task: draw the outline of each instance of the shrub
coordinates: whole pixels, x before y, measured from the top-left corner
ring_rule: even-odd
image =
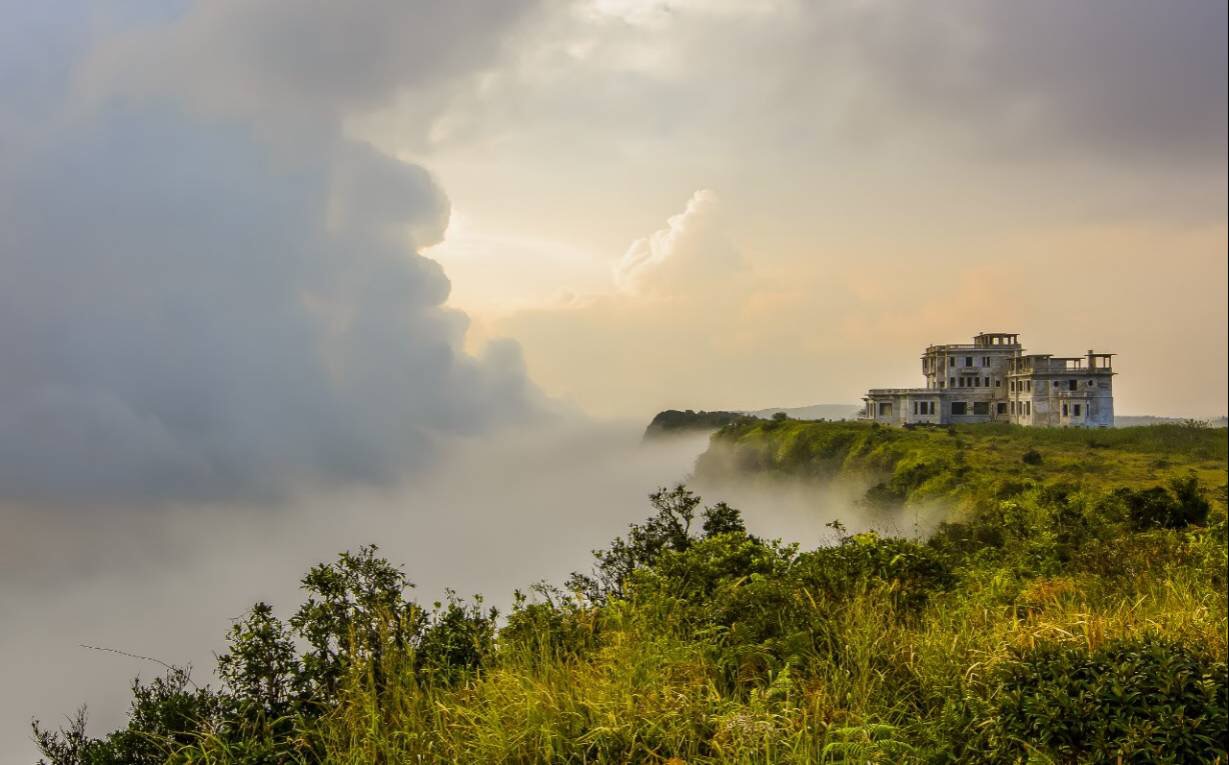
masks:
[[[1022,456],[1022,462],[1028,465],[1036,466],[1042,464],[1044,460],[1041,452],[1034,448],[1029,448]]]
[[[1227,726],[1226,665],[1179,643],[1148,635],[1109,643],[1091,652],[1082,646],[1043,643],[1031,649],[1019,650],[998,671],[985,728],[984,751],[995,761],[1025,761],[1036,749],[1057,762],[1119,763],[1126,762],[1210,762],[1227,756],[1223,737]]]
[[[865,584],[883,584],[889,586],[894,601],[908,611],[922,606],[931,594],[945,590],[953,584],[954,576],[945,557],[934,548],[907,540],[880,536],[871,531],[842,538],[838,546],[818,549],[798,556],[799,577],[803,585],[834,600],[845,600]]]
[[[133,698],[127,727],[100,739],[92,739],[85,734],[86,716],[84,707],[79,710],[66,727],[57,732],[42,729],[37,721],[32,724],[34,741],[45,759],[39,762],[48,765],[161,765],[177,750],[195,740],[197,730],[218,719],[220,708],[220,698],[208,689],[195,687],[187,668],[171,667],[166,674],[146,685],[134,680],[132,687]]]
[[[419,674],[430,674],[440,679],[450,681],[480,668],[494,652],[497,614],[496,608],[482,608],[483,599],[479,596],[471,603],[464,603],[449,589],[445,603],[436,603],[416,645],[414,667]]]
[[[1160,486],[1139,490],[1119,489],[1116,495],[1126,503],[1129,522],[1135,530],[1144,530],[1155,528],[1181,529],[1191,525],[1201,525],[1206,522],[1210,511],[1210,506],[1196,477],[1192,476],[1171,479],[1169,490]]]

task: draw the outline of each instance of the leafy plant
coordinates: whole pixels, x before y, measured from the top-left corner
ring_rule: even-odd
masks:
[[[1146,634],[1137,638],[1114,641],[1091,651],[1082,646],[1046,642],[1030,649],[1017,651],[998,671],[986,739],[992,754],[1007,761],[1026,758],[1033,747],[1057,761],[1162,763],[1211,762],[1228,757],[1224,736],[1229,722],[1226,694],[1226,664],[1174,641]]]

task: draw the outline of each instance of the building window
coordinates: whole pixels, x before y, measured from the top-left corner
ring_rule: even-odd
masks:
[[[973,402],[973,415],[989,415],[989,402],[980,401],[982,402]]]
[[[982,366],[985,367],[989,367],[990,365],[990,357],[982,357]]]
[[[949,362],[949,367],[955,367],[956,365],[956,361],[955,357],[950,357],[948,358]]]
[[[955,387],[956,383],[956,378],[954,377],[950,377],[949,379],[949,383],[950,387]]]
[[[972,367],[973,365],[973,357],[965,357],[965,367]]]
[[[1067,418],[1068,414],[1068,406],[1065,402],[1063,405],[1062,403],[1062,416]]]
[[[1081,417],[1081,404],[1073,404],[1073,417]]]
[[[951,402],[951,414],[954,416],[962,416],[967,414],[967,406],[966,402]]]
[[[878,404],[878,412],[879,416],[892,416],[892,404],[889,402],[882,402]]]
[[[1001,379],[996,378],[995,381],[995,387],[999,387],[1000,388],[1002,387],[1001,383],[1002,383]]]
[[[998,402],[997,405],[997,414],[1003,415],[1007,413],[1007,402]]]
[[[1032,389],[1031,384],[1031,380],[1027,380],[1026,383],[1026,391],[1030,393]]]
[[[919,414],[919,409],[918,402],[914,400],[912,408],[913,410],[913,414],[915,415]]]
[[[1052,384],[1054,388],[1056,388],[1060,387],[1060,381],[1056,380],[1054,380]]]
[[[1077,390],[1078,386],[1078,381],[1074,379],[1068,381],[1068,389],[1073,391]]]

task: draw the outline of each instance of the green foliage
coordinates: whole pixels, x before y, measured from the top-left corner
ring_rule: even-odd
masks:
[[[655,415],[646,430],[644,437],[648,439],[670,435],[684,434],[689,432],[708,431],[716,430],[731,424],[755,418],[741,413],[724,411],[665,410]]]
[[[556,763],[1173,762],[1225,761],[1228,532],[1224,465],[1201,462],[1223,436],[1207,429],[1140,428],[1158,433],[1096,433],[1054,434],[1004,428],[907,431],[856,424],[785,421],[732,424],[715,441],[707,462],[815,478],[852,474],[870,478],[885,504],[944,500],[953,510],[925,542],[844,529],[826,546],[806,550],[749,534],[740,511],[721,502],[708,507],[684,485],[651,494],[652,515],[594,554],[593,569],[560,588],[543,583],[517,595],[505,622],[479,598],[465,602],[452,593],[428,609],[413,602],[405,573],[367,547],[312,568],[302,581],[306,602],[284,623],[262,602],[232,627],[218,665],[219,689],[197,689],[180,669],[135,690],[127,726],[99,740],[86,735],[83,710],[57,733],[35,726],[36,742],[52,765],[166,762],[191,763],[552,762]],[[1030,449],[1045,449],[1045,461],[1024,469],[1020,459]]]
[[[1207,520],[1211,507],[1196,477],[1192,475],[1170,480],[1169,489],[1157,486],[1139,490],[1119,489],[1116,495],[1126,504],[1131,525],[1137,530],[1156,528],[1178,529],[1193,525],[1203,525]]]
[[[1018,650],[996,671],[988,718],[981,724],[988,760],[1023,761],[1033,752],[1040,752],[1054,761],[1098,763],[1180,763],[1224,761],[1228,755],[1224,733],[1229,729],[1229,707],[1226,695],[1226,665],[1205,653],[1173,641],[1146,634],[1139,637],[1111,642],[1090,652],[1085,647],[1047,642],[1026,650]]]
[[[625,583],[636,569],[653,566],[667,551],[679,552],[687,550],[696,540],[691,528],[702,499],[681,484],[672,489],[662,488],[650,495],[650,503],[658,512],[643,523],[630,525],[626,536],[616,538],[607,549],[594,551],[595,565],[593,574],[574,573],[569,581],[569,589],[584,595],[594,602],[601,602],[610,597],[623,595]],[[724,503],[704,509],[702,515],[702,532],[705,537],[744,529],[739,513]]]
[[[416,667],[419,674],[428,674],[437,679],[454,680],[481,667],[486,659],[494,653],[497,613],[495,609],[483,609],[481,596],[476,597],[474,603],[466,603],[459,599],[454,592],[448,591],[445,604],[436,603],[432,615],[419,636],[414,653]]]
[[[230,650],[218,657],[217,672],[231,700],[241,708],[244,714],[263,714],[275,719],[289,712],[294,701],[303,695],[303,675],[291,633],[284,623],[276,618],[270,605],[260,602],[255,604],[247,615],[233,626],[228,636]]]
[[[300,584],[309,597],[290,621],[291,627],[310,647],[303,659],[303,673],[313,694],[329,699],[336,695],[339,681],[353,661],[369,661],[377,668],[385,651],[407,652],[424,627],[423,613],[417,605],[404,597],[411,585],[403,572],[376,555],[375,545],[361,548],[358,553],[343,552],[335,563],[317,565],[310,570]]]
[[[932,547],[901,539],[884,537],[868,532],[842,538],[839,544],[833,547],[823,547],[799,556],[800,579],[813,591],[821,593],[830,598],[836,598],[871,584],[885,587],[895,605],[906,610],[915,610],[924,604],[932,593],[943,592],[953,584],[954,580],[948,559]]]
[[[198,688],[191,682],[189,669],[172,667],[163,675],[144,685],[138,679],[132,683],[133,698],[127,726],[100,739],[92,739],[85,734],[86,714],[83,706],[65,727],[56,733],[43,729],[36,720],[33,724],[33,737],[48,765],[159,765],[180,749],[194,742],[197,731],[209,726],[218,718],[222,700],[208,689]]]
[[[1229,457],[1229,430],[1168,425],[1099,430],[1072,428],[1030,428],[1003,424],[953,425],[946,429],[874,427],[875,423],[788,421],[778,423],[755,420],[731,423],[716,434],[708,451],[697,460],[696,477],[714,487],[752,475],[778,474],[807,479],[856,478],[871,486],[866,502],[873,507],[893,507],[914,502],[942,500],[966,507],[993,493],[995,484],[1015,475],[1036,482],[1067,481],[1075,477],[1091,488],[1142,488],[1193,472],[1204,485],[1218,485]]]
[[[914,759],[917,753],[914,747],[899,739],[901,732],[896,726],[880,723],[836,728],[829,733],[834,740],[823,747],[823,762],[838,763],[856,763],[863,765],[874,763],[898,763]]]

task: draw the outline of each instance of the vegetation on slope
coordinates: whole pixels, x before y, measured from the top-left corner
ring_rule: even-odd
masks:
[[[838,523],[828,544],[805,550],[749,535],[738,511],[720,503],[707,508],[683,486],[651,496],[653,515],[595,554],[594,565],[561,587],[536,586],[502,619],[478,602],[450,601],[427,608],[409,600],[406,576],[368,548],[316,567],[303,580],[306,602],[286,623],[261,603],[231,631],[215,689],[198,689],[180,671],[135,689],[130,726],[101,740],[90,739],[79,724],[36,734],[50,763],[499,762],[513,763],[1226,762],[1226,528],[1224,442],[1181,429],[1134,433],[997,430],[888,431],[859,424],[766,422],[731,426],[717,440],[742,446],[721,459],[756,459],[756,469],[822,475],[842,470],[874,470],[905,499],[939,495],[958,501],[963,510],[926,542],[844,532]],[[1035,465],[1022,460],[1031,449],[1042,456]]]
[[[644,439],[650,439],[665,436],[717,430],[733,423],[754,419],[754,417],[743,413],[726,411],[664,410],[655,415],[646,429]]]
[[[1102,430],[1031,428],[1002,424],[988,424],[902,429],[861,422],[813,422],[786,420],[735,422],[715,434],[711,447],[697,462],[697,477],[710,485],[757,476],[790,476],[821,481],[844,476],[866,479],[873,487],[866,497],[871,504],[892,504],[943,499],[966,511],[1035,488],[1058,483],[1092,489],[1148,487],[1194,476],[1203,486],[1223,486],[1229,454],[1229,431],[1188,424]]]

